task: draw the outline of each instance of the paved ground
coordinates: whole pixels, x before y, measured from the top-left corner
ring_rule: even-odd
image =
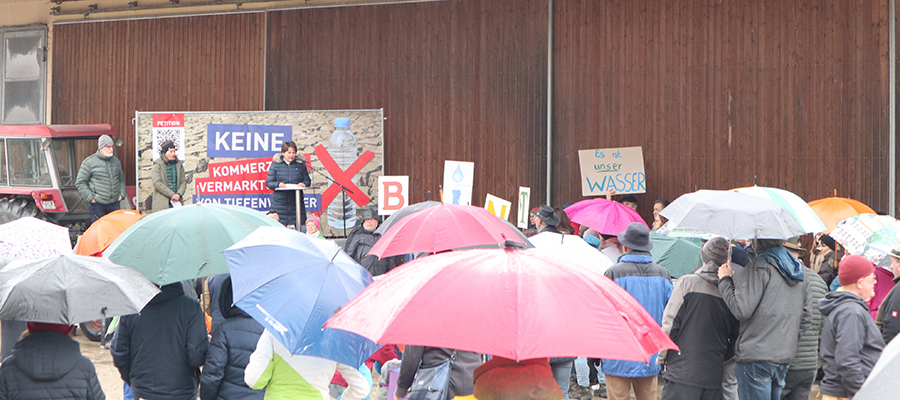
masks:
[[[106,395],[108,400],[123,400],[123,382],[120,377],[118,371],[113,364],[112,358],[108,349],[102,349],[97,342],[93,342],[87,339],[79,330],[74,339],[80,343],[82,354],[89,358],[94,364],[102,387]]]

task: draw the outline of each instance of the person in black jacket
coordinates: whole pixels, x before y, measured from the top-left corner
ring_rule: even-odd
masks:
[[[889,254],[891,263],[890,267],[894,276],[893,281],[895,285],[883,300],[878,310],[876,318],[876,324],[880,330],[885,343],[889,343],[900,331],[900,299],[900,285],[895,284],[900,280],[900,244],[896,244]]]
[[[452,399],[457,396],[467,396],[474,393],[474,381],[473,376],[474,370],[482,364],[482,358],[481,354],[465,351],[455,351],[451,349],[406,345],[401,360],[401,366],[397,382],[397,389],[395,396],[399,398],[405,397],[413,383],[416,373],[420,366],[428,366],[440,363],[451,358],[450,385],[446,399]]]
[[[206,360],[202,371],[200,383],[200,400],[226,400],[233,399],[262,400],[265,394],[265,390],[252,390],[246,384],[244,378],[244,371],[264,329],[261,325],[242,310],[233,305],[233,292],[230,275],[225,277],[220,287],[221,291],[218,298],[219,302],[219,308],[225,320],[212,330],[212,338]]]
[[[73,399],[102,400],[106,398],[92,362],[81,354],[79,344],[67,335],[75,328],[69,325],[28,322],[25,334],[14,346],[10,355],[0,367],[0,399],[42,400],[47,399]]]
[[[311,180],[305,163],[297,159],[297,148],[295,142],[285,142],[282,146],[282,153],[275,155],[268,171],[266,184],[269,189],[274,191],[272,197],[271,210],[278,214],[280,223],[284,225],[296,225],[296,200],[294,191],[277,191],[276,189],[285,187],[291,184],[295,184],[302,188],[310,186]],[[297,226],[305,228],[306,216],[305,205],[301,198],[300,205],[300,222]]]
[[[348,234],[344,249],[347,254],[349,255],[374,276],[382,275],[389,271],[394,267],[393,258],[380,258],[376,256],[367,254],[380,238],[380,234],[375,233],[379,223],[374,211],[370,209],[366,209],[363,213],[362,220],[362,225],[358,226]]]
[[[181,282],[161,286],[161,291],[139,313],[121,317],[113,341],[111,351],[114,364],[118,369],[123,380],[130,386],[135,399],[142,398],[157,400],[181,400],[196,399],[200,374],[199,368],[205,362],[208,345],[205,318],[198,301],[185,296]]]

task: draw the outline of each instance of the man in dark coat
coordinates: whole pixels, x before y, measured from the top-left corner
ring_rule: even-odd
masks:
[[[372,255],[367,254],[382,235],[375,233],[379,223],[374,211],[371,209],[366,209],[363,214],[362,219],[362,225],[357,227],[349,233],[344,248],[345,252],[365,268],[374,276],[382,275],[391,270],[394,266],[392,258],[382,258]]]
[[[680,350],[660,354],[658,363],[667,365],[663,375],[665,382],[662,394],[662,400],[687,398],[704,399],[720,399],[724,398],[722,381],[724,373],[724,363],[733,356],[734,343],[737,338],[739,325],[737,320],[724,302],[718,288],[718,267],[728,261],[730,243],[722,237],[715,237],[704,244],[701,253],[702,266],[697,272],[681,277],[675,284],[671,298],[664,311],[663,328]]]
[[[226,275],[220,286],[219,309],[224,319],[213,331],[207,358],[202,371],[200,385],[200,400],[229,400],[233,399],[262,400],[265,394],[265,390],[254,390],[248,387],[244,380],[244,371],[264,329],[261,325],[242,310],[233,305],[233,293],[230,275]]]
[[[0,369],[0,399],[42,400],[47,399],[71,399],[102,400],[106,398],[103,392],[93,364],[89,359],[81,354],[79,344],[67,335],[74,327],[67,325],[28,322],[27,326],[29,334],[16,343],[9,358],[5,359]]]
[[[560,233],[557,227],[561,220],[558,214],[550,207],[546,205],[542,205],[537,209],[530,212],[530,222],[535,225],[538,233],[547,232]]]
[[[161,291],[142,309],[141,313],[121,317],[111,350],[114,364],[118,369],[122,378],[131,388],[134,398],[144,398],[156,400],[187,400],[197,398],[200,373],[199,369],[205,361],[208,348],[208,342],[204,315],[197,300],[185,296],[182,284],[178,282],[161,287]]]
[[[474,370],[482,364],[482,358],[480,354],[466,351],[455,351],[451,349],[407,345],[404,349],[401,361],[401,366],[397,382],[397,389],[395,396],[399,398],[405,397],[414,380],[416,372],[420,365],[426,366],[438,364],[453,357],[450,375],[451,384],[448,390],[449,395],[446,399],[452,399],[457,396],[467,396],[474,393],[474,381],[473,376]]]
[[[861,256],[851,254],[840,261],[838,278],[843,285],[843,291],[827,293],[825,298],[819,301],[819,309],[827,317],[822,333],[820,348],[823,364],[824,376],[820,384],[820,392],[824,395],[833,396],[837,398],[851,398],[858,392],[880,356],[885,344],[866,304],[875,295],[874,288],[876,281],[873,264]]]
[[[885,343],[889,343],[900,331],[900,285],[895,285],[883,300],[879,308],[876,320],[876,324],[879,328]],[[900,279],[900,244],[897,244],[889,254],[891,263],[891,270],[894,276],[893,282],[897,283]]]

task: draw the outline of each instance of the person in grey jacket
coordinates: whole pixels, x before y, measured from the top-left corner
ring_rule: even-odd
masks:
[[[808,300],[808,285],[800,285],[805,279],[801,263],[781,246],[783,240],[757,239],[753,247],[759,255],[744,268],[737,281],[733,281],[730,263],[723,264],[719,269],[719,289],[726,304],[740,323],[740,332],[735,348],[736,363],[735,367],[739,396],[742,400],[775,399],[780,397],[789,364],[794,358],[800,333],[809,327],[811,315]]]
[[[213,329],[206,361],[202,370],[200,385],[200,400],[227,400],[232,399],[263,400],[266,391],[249,389],[244,380],[244,371],[264,329],[261,325],[242,310],[233,305],[233,293],[230,275],[226,277],[220,285],[219,307],[225,320]]]
[[[26,335],[16,343],[9,358],[5,359],[0,369],[0,399],[38,400],[67,399],[102,400],[106,398],[101,386],[94,366],[90,360],[81,354],[79,344],[67,335],[75,327],[68,325],[28,322]]]
[[[824,377],[820,383],[820,392],[825,395],[841,398],[852,398],[862,386],[880,356],[885,344],[866,304],[875,294],[876,277],[873,264],[861,256],[851,255],[843,258],[839,265],[838,278],[843,285],[843,291],[827,293],[825,298],[818,302],[820,309],[827,319],[822,332],[820,352],[823,360]]]
[[[89,205],[92,223],[101,217],[120,208],[120,201],[127,197],[124,174],[120,161],[114,154],[114,144],[112,138],[107,135],[102,135],[98,140],[98,151],[84,159],[80,167],[75,184],[82,197]]]
[[[807,400],[811,391],[811,387],[815,379],[818,366],[818,357],[819,337],[824,321],[823,317],[817,306],[819,300],[823,299],[827,291],[827,286],[820,276],[810,268],[803,268],[805,279],[804,284],[809,285],[810,301],[812,314],[810,327],[803,332],[799,340],[794,360],[790,364],[788,372],[785,378],[785,386],[782,392],[781,400]],[[804,250],[799,244],[789,240],[782,245],[798,258]]]
[[[450,349],[407,345],[404,349],[401,361],[401,367],[397,382],[397,390],[394,397],[401,398],[406,396],[409,389],[412,385],[416,372],[420,366],[427,366],[437,364],[451,358],[454,354],[454,350]],[[455,351],[455,357],[451,360],[452,364],[450,375],[451,384],[448,390],[449,396],[444,398],[451,399],[457,396],[467,396],[473,394],[474,390],[473,374],[475,369],[482,364],[482,358],[480,354],[466,351]]]

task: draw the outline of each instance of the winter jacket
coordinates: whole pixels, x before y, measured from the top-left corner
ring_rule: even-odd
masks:
[[[893,273],[888,269],[881,267],[876,267],[875,270],[876,277],[875,292],[875,296],[867,302],[867,305],[870,310],[873,320],[877,318],[878,312],[883,301],[886,296],[895,285]],[[890,259],[888,255],[885,259]]]
[[[124,381],[130,385],[135,398],[146,398],[156,400],[179,400],[196,399],[200,373],[199,369],[205,361],[208,345],[205,317],[197,301],[184,295],[181,282],[163,286],[158,294],[139,313],[121,317],[118,326],[111,351],[114,363]]]
[[[830,251],[828,254],[824,255],[818,274],[822,278],[826,285],[830,287],[832,283],[837,276],[838,269],[836,268],[835,258],[837,255],[835,251]]]
[[[807,329],[810,323],[809,287],[785,276],[775,259],[762,256],[766,250],[746,266],[736,281],[727,276],[719,280],[718,285],[724,301],[740,323],[740,333],[735,346],[736,360],[741,363],[766,362],[776,364],[786,364],[792,361],[797,349],[797,344],[801,331]],[[794,265],[782,267],[792,269],[794,275],[798,274],[803,279],[802,265],[798,262]]]
[[[276,190],[282,182],[289,184],[297,184],[302,183],[308,187],[311,185],[311,180],[305,163],[301,162],[299,158],[295,158],[290,164],[284,163],[283,154],[279,153],[273,156],[273,160],[269,168],[267,177],[266,184],[269,189],[275,191],[272,195],[272,201],[270,209],[278,214],[280,222],[285,225],[296,224],[296,198],[294,191],[280,191]],[[305,207],[301,198],[301,214],[303,221],[300,223],[305,223]]]
[[[664,268],[652,262],[652,257],[648,252],[630,251],[619,257],[619,263],[612,266],[605,272],[606,276],[616,282],[637,300],[657,323],[661,325],[664,311],[673,291],[673,287],[670,276]],[[657,363],[657,354],[653,354],[647,363],[617,360],[603,360],[602,369],[605,374],[621,377],[635,378],[657,376],[661,370]]]
[[[861,298],[850,292],[829,292],[819,303],[819,308],[827,318],[822,333],[820,351],[823,361],[824,376],[820,384],[821,393],[839,397],[852,397],[859,390],[876,363],[885,345],[881,335],[871,318],[868,308]]]
[[[100,204],[107,205],[118,202],[120,195],[123,199],[127,198],[124,173],[119,159],[114,155],[108,158],[101,156],[99,151],[84,159],[79,169],[75,184],[78,191],[86,202],[95,201]]]
[[[372,255],[367,254],[382,235],[366,230],[363,226],[359,226],[352,231],[348,235],[344,248],[346,253],[349,255],[374,276],[381,275],[391,270],[394,267],[393,258],[382,258]]]
[[[329,384],[335,372],[339,371],[348,383],[348,387],[343,393],[342,400],[360,400],[366,397],[371,389],[371,384],[358,369],[338,362],[317,357],[294,355],[276,338],[268,330],[264,330],[245,370],[244,380],[250,388],[259,390],[265,388],[265,400],[316,400],[329,399]]]
[[[226,296],[222,295],[217,297],[222,315],[225,320],[220,322],[217,327],[212,330],[212,336],[205,364],[202,371],[200,383],[200,400],[238,400],[242,399],[253,400],[262,400],[265,394],[264,390],[254,390],[249,388],[244,380],[244,371],[264,329],[261,325],[242,310],[230,304],[231,294]],[[223,284],[231,286],[231,279],[224,279]],[[230,287],[223,289],[230,291]]]
[[[876,324],[882,333],[882,337],[885,343],[889,343],[900,331],[900,285],[895,285],[881,303],[878,314],[876,318]],[[895,284],[900,278],[895,278],[894,280]]]
[[[77,399],[102,400],[106,398],[98,379],[94,366],[90,360],[81,354],[78,342],[59,332],[47,331],[29,334],[15,344],[11,354],[0,367],[0,399],[38,400],[53,399]]]
[[[414,378],[419,366],[428,366],[440,363],[450,358],[455,350],[451,349],[406,345],[401,360],[401,367],[397,381],[396,396],[401,398],[405,396],[412,385]],[[474,393],[474,387],[473,374],[475,369],[482,364],[482,358],[480,354],[466,351],[456,351],[456,359],[452,361],[450,376],[451,384],[448,390],[449,396],[445,398],[470,395]]]
[[[152,193],[150,213],[170,209],[170,202],[172,197],[177,193],[181,198],[180,203],[184,203],[184,194],[186,190],[186,182],[183,161],[176,161],[177,191],[172,191],[168,184],[167,175],[165,169],[165,163],[162,156],[153,162],[151,169],[151,180],[154,189]]]
[[[678,346],[680,350],[661,353],[660,358],[665,357],[666,370],[662,373],[666,380],[690,386],[711,389],[721,388],[724,369],[724,362],[733,356],[734,343],[738,335],[739,323],[722,299],[718,288],[717,265],[711,263],[703,265],[700,271],[680,277],[674,286],[671,298],[665,308],[663,320],[663,329]]]
[[[791,363],[789,369],[792,370],[810,370],[817,369],[819,356],[818,352],[819,344],[819,338],[824,322],[824,318],[818,307],[818,301],[824,298],[827,291],[825,283],[818,274],[808,268],[804,268],[804,274],[806,278],[805,284],[809,285],[811,319],[809,328],[802,332],[798,342],[797,349],[794,359]]]

